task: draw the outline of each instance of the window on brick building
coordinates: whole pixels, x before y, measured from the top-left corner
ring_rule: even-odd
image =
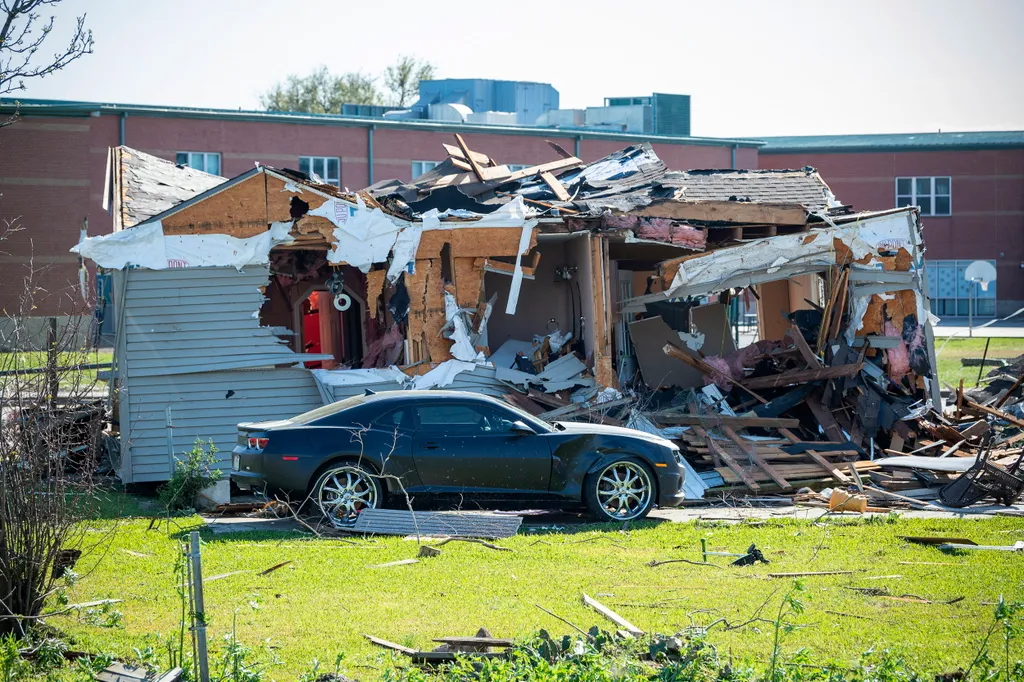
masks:
[[[968,317],[973,306],[973,315],[983,317],[992,317],[996,315],[997,291],[997,282],[990,282],[985,290],[978,284],[967,281],[964,276],[967,268],[974,260],[929,260],[925,261],[928,291],[932,313],[941,316]],[[996,265],[996,260],[988,260],[992,265]]]
[[[221,157],[220,153],[208,152],[177,152],[176,157],[176,162],[178,165],[185,166],[214,175],[220,175],[221,171]]]
[[[301,156],[299,160],[299,170],[312,178],[314,175],[320,178],[324,183],[334,185],[340,188],[340,158],[334,157]]]
[[[898,177],[896,181],[896,206],[900,207],[916,205],[920,207],[922,216],[947,216],[951,214],[951,177]]]
[[[508,168],[510,172],[514,172],[518,171],[523,170],[529,167],[528,165],[524,164],[505,164]]]
[[[411,166],[411,177],[414,179],[436,167],[439,162],[435,161],[424,161],[420,160],[418,161],[412,161]]]

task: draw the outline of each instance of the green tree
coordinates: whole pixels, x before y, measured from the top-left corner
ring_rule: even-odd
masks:
[[[380,78],[358,72],[350,72],[338,75],[331,73],[326,66],[321,66],[305,76],[290,75],[282,82],[275,85],[261,96],[261,106],[268,111],[283,111],[313,113],[341,113],[343,104],[389,105],[403,107],[413,102],[416,96],[420,80],[433,78],[435,69],[431,63],[413,57],[402,56],[393,64],[387,67]],[[378,88],[378,80],[383,80],[384,91]]]
[[[290,75],[283,83],[278,83],[261,96],[261,105],[269,111],[284,111],[314,113],[340,113],[343,104],[381,104],[382,98],[376,84],[376,78],[357,72],[352,72],[339,75],[331,74],[325,66],[320,66],[307,76]]]
[[[390,95],[389,103],[398,107],[404,107],[412,103],[418,94],[418,88],[420,80],[428,80],[434,77],[435,67],[429,62],[409,56],[401,56],[394,64],[386,68],[383,77],[384,84]]]

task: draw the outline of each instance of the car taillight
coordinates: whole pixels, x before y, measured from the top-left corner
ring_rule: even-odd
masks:
[[[265,449],[269,442],[269,438],[248,437],[248,447],[251,449],[258,449],[260,450]]]

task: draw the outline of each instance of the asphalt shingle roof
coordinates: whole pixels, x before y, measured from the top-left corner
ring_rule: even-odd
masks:
[[[803,205],[814,211],[824,210],[830,204],[831,191],[813,167],[796,170],[700,170],[668,173],[661,179],[660,184],[667,187],[675,187],[683,190],[676,198],[693,201],[746,201],[760,203],[779,204],[786,203]]]

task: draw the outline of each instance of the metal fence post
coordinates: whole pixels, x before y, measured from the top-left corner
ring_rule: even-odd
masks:
[[[190,558],[192,569],[192,586],[194,610],[193,617],[193,635],[196,645],[198,676],[199,682],[209,682],[209,673],[207,644],[206,621],[204,606],[203,584],[201,560],[200,540],[199,531],[191,531],[190,536],[191,545]]]

